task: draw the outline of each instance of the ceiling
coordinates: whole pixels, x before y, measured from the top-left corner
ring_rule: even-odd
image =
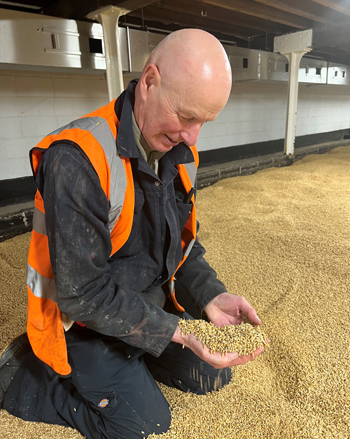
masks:
[[[187,27],[192,27],[204,29],[216,35],[221,41],[230,42],[238,46],[264,50],[273,51],[273,37],[280,35],[312,28],[313,32],[313,50],[308,56],[350,65],[350,0],[189,0],[163,0],[159,1],[143,0],[0,0],[0,8],[6,8],[77,20],[87,20],[86,16],[91,12],[111,4],[131,10],[129,14],[120,19],[120,26],[128,25],[146,29],[157,29],[168,32]]]

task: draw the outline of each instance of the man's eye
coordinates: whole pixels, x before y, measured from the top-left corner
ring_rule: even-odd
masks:
[[[189,118],[182,116],[181,117],[181,118],[183,121],[190,122],[194,120],[194,117]]]

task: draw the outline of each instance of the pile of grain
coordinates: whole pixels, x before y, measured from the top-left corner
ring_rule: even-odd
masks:
[[[27,309],[26,286],[26,277],[28,250],[30,239],[30,233],[0,243],[0,352],[14,338],[26,331],[26,313]]]
[[[259,348],[268,345],[266,336],[260,327],[256,327],[248,323],[242,323],[236,326],[230,325],[219,327],[215,326],[213,323],[209,323],[203,320],[188,320],[180,319],[179,326],[183,335],[193,334],[202,344],[204,348],[208,347],[211,353],[219,352],[223,355],[230,353],[237,352],[240,356],[245,355],[249,355]]]
[[[254,362],[235,368],[234,380],[220,391],[202,397],[160,386],[171,404],[173,415],[171,430],[160,439],[350,439],[350,373],[349,362],[350,330],[349,316],[350,300],[350,147],[333,150],[325,155],[307,157],[288,168],[268,169],[249,176],[225,180],[198,192],[198,210],[201,223],[200,239],[207,249],[207,259],[216,270],[230,292],[242,295],[255,307],[272,344]],[[24,306],[25,298],[24,275],[28,236],[21,236],[0,245],[0,274],[1,344],[19,333],[24,329]],[[2,411],[0,415],[0,438],[8,439],[82,439],[77,432],[64,428],[33,424],[17,420]]]

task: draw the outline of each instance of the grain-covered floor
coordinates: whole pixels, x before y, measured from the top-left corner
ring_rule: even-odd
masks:
[[[245,296],[257,310],[271,344],[255,362],[237,368],[233,381],[223,390],[204,396],[197,396],[162,387],[172,407],[173,420],[171,429],[162,439],[250,439],[298,438],[313,439],[350,439],[350,319],[350,147],[336,149],[325,155],[309,156],[287,168],[271,168],[253,175],[225,180],[198,192],[198,208],[201,225],[199,237],[207,249],[207,258],[231,292]],[[25,277],[26,257],[30,236],[26,234],[0,244],[0,350],[10,340],[25,329],[25,308],[26,304]],[[1,411],[0,416],[0,439],[83,439],[76,431],[50,425],[25,423]]]

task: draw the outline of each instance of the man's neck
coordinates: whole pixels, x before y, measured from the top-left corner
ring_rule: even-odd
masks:
[[[151,167],[158,176],[158,163],[161,158],[165,153],[163,152],[156,151],[150,148],[150,147],[141,132],[139,128],[135,119],[134,113],[132,113],[132,120],[135,142],[138,148],[141,155],[145,160]]]

